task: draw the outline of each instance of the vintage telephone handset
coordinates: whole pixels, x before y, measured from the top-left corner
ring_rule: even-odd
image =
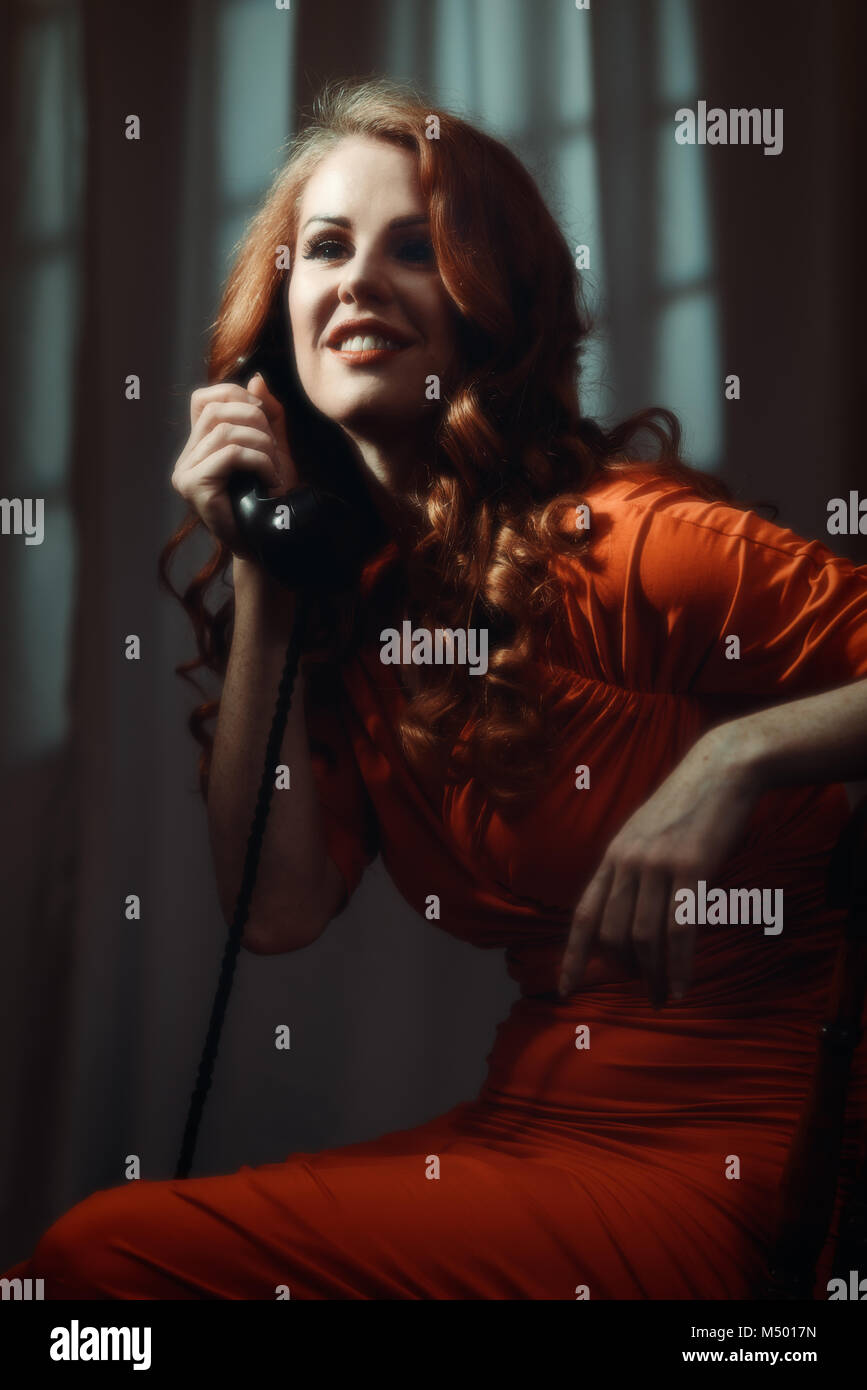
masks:
[[[227,485],[237,528],[262,565],[282,584],[296,593],[295,619],[278,688],[276,705],[265,751],[263,770],[248,840],[242,875],[221,967],[206,1038],[187,1117],[175,1177],[187,1178],[192,1164],[200,1122],[210,1083],[244,928],[249,913],[274,784],[274,779],[302,648],[310,595],[349,587],[358,576],[365,560],[375,547],[380,534],[374,514],[331,491],[304,484],[279,497],[268,497],[252,474],[238,472]],[[268,354],[258,352],[243,360],[229,379],[247,382],[258,368],[273,391]]]

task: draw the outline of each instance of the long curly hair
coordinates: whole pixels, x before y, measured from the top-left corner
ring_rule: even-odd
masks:
[[[571,250],[530,174],[505,145],[453,114],[427,105],[410,86],[375,80],[326,85],[238,248],[212,333],[207,370],[209,384],[227,378],[257,349],[269,354],[268,386],[284,403],[292,452],[303,478],[358,496],[358,465],[340,429],[312,408],[299,383],[285,321],[286,271],[277,267],[276,247],[295,247],[300,198],[317,164],[343,137],[361,135],[391,142],[415,154],[439,274],[455,311],[459,366],[432,421],[435,463],[419,480],[418,495],[428,529],[412,554],[360,603],[354,591],[318,603],[309,655],[332,674],[320,687],[322,699],[341,664],[399,600],[416,627],[461,629],[485,625],[492,645],[486,675],[470,679],[459,665],[431,664],[418,669],[419,686],[402,711],[398,732],[404,754],[414,768],[435,768],[442,777],[474,776],[504,814],[521,807],[532,793],[557,732],[545,710],[544,683],[530,678],[540,635],[555,625],[560,591],[552,575],[552,554],[579,556],[591,537],[574,522],[586,488],[601,472],[632,467],[641,460],[639,440],[655,441],[654,467],[685,480],[705,498],[731,498],[724,484],[682,462],[678,419],[667,408],[649,407],[609,430],[581,414],[581,360],[592,328],[583,287]],[[192,672],[204,670],[225,675],[234,613],[232,590],[215,612],[205,603],[211,587],[224,576],[232,555],[221,542],[181,593],[169,579],[169,563],[180,545],[203,523],[192,509],[161,551],[160,581],[181,602],[193,623],[198,655],[174,668],[205,694]],[[200,789],[206,798],[213,737],[207,726],[219,709],[219,698],[206,698],[190,715],[189,728],[200,745]]]

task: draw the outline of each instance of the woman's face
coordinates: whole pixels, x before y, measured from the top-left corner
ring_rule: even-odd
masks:
[[[427,210],[418,185],[415,156],[409,151],[378,139],[346,136],[318,165],[303,192],[289,282],[288,303],[298,377],[312,404],[354,436],[375,441],[414,426],[429,406],[427,377],[444,378],[456,347],[455,310],[439,275],[429,237]]]

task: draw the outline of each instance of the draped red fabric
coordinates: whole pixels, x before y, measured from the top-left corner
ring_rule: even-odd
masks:
[[[495,1032],[480,1094],[424,1124],[367,1141],[216,1177],[136,1182],[95,1193],[59,1219],[11,1276],[44,1278],[46,1298],[272,1299],[281,1288],[294,1298],[568,1299],[741,1299],[753,1296],[767,1257],[775,1192],[804,1095],[843,921],[823,903],[826,861],[849,813],[841,786],[784,788],[761,797],[742,843],[711,886],[783,891],[782,930],[755,921],[699,926],[692,986],[683,1000],[654,1011],[643,986],[595,955],[577,992],[562,1002],[554,991],[572,909],[611,838],[710,724],[773,700],[790,699],[867,675],[867,570],[752,513],[710,500],[648,468],[602,478],[590,488],[591,546],[585,557],[551,561],[564,593],[561,620],[540,637],[538,672],[564,720],[555,758],[539,775],[539,795],[525,815],[506,823],[475,784],[426,785],[409,770],[397,742],[394,722],[405,692],[377,648],[364,649],[344,668],[339,709],[310,709],[310,730],[332,750],[315,758],[328,846],[351,894],[377,851],[404,898],[423,915],[432,894],[440,901],[436,926],[480,947],[502,949],[522,993]],[[867,1067],[857,1056],[848,1108],[846,1158],[867,1116]],[[824,1297],[827,1259],[817,1273],[816,1297]],[[577,767],[589,767],[589,786],[576,787]]]

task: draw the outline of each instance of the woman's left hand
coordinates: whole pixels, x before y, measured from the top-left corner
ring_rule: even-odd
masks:
[[[697,878],[710,879],[740,843],[756,801],[764,790],[756,768],[734,730],[734,723],[707,732],[691,749],[651,797],[632,815],[613,839],[575,909],[561,969],[559,992],[563,998],[576,988],[594,944],[614,952],[629,971],[638,967],[648,984],[651,1001],[657,1009],[665,1003],[669,987],[674,998],[681,998],[689,983],[697,927],[674,921],[675,893],[684,888],[695,890]]]

